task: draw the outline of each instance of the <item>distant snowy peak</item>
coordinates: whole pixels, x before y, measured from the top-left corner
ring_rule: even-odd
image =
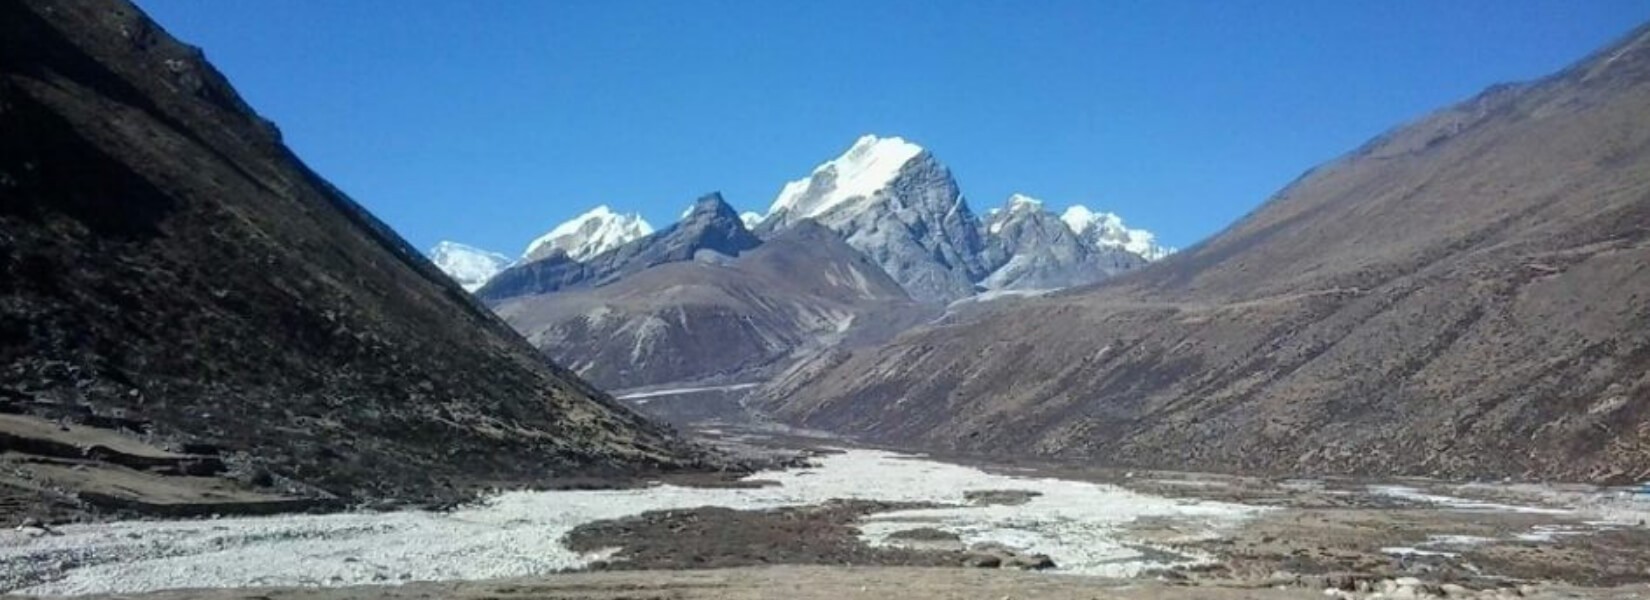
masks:
[[[769,216],[783,213],[789,221],[816,217],[843,205],[869,198],[890,185],[907,163],[924,153],[923,148],[898,137],[883,138],[873,135],[861,136],[843,155],[817,166],[809,177],[789,182],[782,189],[769,210]]]
[[[1087,242],[1101,248],[1119,248],[1154,262],[1173,253],[1174,249],[1158,245],[1152,232],[1141,229],[1128,229],[1119,215],[1107,212],[1095,212],[1083,205],[1073,205],[1064,211],[1060,218],[1069,228]]]
[[[739,217],[746,228],[753,231],[764,221],[764,215],[750,211],[746,212],[740,213]]]
[[[1006,223],[1015,218],[1043,211],[1043,201],[1021,193],[1015,193],[1010,196],[1003,208],[993,208],[988,210],[985,222],[989,234],[996,235],[1001,232]]]
[[[510,264],[510,259],[504,255],[484,250],[456,242],[442,241],[428,251],[427,256],[436,266],[468,291],[473,292]]]
[[[573,260],[583,261],[631,241],[653,233],[653,227],[638,214],[617,214],[605,205],[601,205],[585,213],[555,227],[548,233],[530,243],[524,253],[524,261],[535,261],[549,256],[557,251],[565,252]]]

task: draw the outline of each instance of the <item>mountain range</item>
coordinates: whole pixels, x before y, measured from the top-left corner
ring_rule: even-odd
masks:
[[[1158,245],[1152,232],[1124,227],[1121,217],[1074,204],[1057,216],[1043,209],[1005,212],[1017,221],[1036,221],[1036,226],[1013,225],[1006,230],[986,222],[1000,209],[993,209],[983,221],[969,208],[949,170],[926,150],[901,138],[861,136],[843,155],[817,166],[809,177],[786,183],[766,214],[736,213],[746,230],[764,239],[803,220],[813,220],[838,233],[850,246],[872,258],[917,300],[942,304],[988,290],[1050,288],[1090,283],[1164,257],[1174,250]],[[531,243],[519,260],[505,266],[519,268],[546,260],[568,266],[590,262],[598,256],[649,235],[654,228],[637,214],[620,214],[603,204],[555,227]],[[453,248],[472,248],[455,242],[442,242],[427,253],[438,265],[462,282],[472,282],[481,271],[472,264],[498,264],[486,250],[455,254]],[[492,299],[521,294],[521,289],[488,292]],[[1016,193],[1007,203],[1010,208],[1030,198]],[[1043,232],[1041,237],[1028,234],[1033,229]],[[1046,241],[1060,248],[1038,246]],[[566,257],[553,258],[559,249]]]
[[[1148,232],[1126,229],[1118,217],[1074,205],[1063,218],[1022,194],[981,220],[970,210],[949,170],[929,152],[903,139],[862,136],[841,156],[817,167],[809,177],[786,184],[766,215],[739,213],[717,193],[700,198],[674,225],[655,233],[639,216],[622,216],[604,205],[559,226],[532,244],[522,258],[488,278],[474,293],[550,356],[602,386],[615,389],[689,382],[762,380],[804,355],[824,348],[881,341],[943,313],[946,303],[985,292],[1052,289],[1097,282],[1167,254]],[[444,242],[430,257],[463,283],[476,281],[474,264],[497,265],[487,253],[457,254]]]

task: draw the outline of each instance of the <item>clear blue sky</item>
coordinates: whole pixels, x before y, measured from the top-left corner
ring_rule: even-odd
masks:
[[[513,254],[549,227],[598,203],[641,213],[657,226],[668,224],[699,193],[719,189],[738,208],[764,210],[782,185],[844,150],[861,133],[903,136],[929,148],[952,169],[976,211],[1022,190],[1059,207],[1075,202],[1110,211],[1182,248],[1221,229],[1306,169],[1342,153],[1382,131],[1499,82],[1531,79],[1558,69],[1650,18],[1645,0],[1124,1],[693,1],[139,0],[139,4],[176,36],[200,46],[260,112],[278,123],[296,153],[422,248],[447,238]]]

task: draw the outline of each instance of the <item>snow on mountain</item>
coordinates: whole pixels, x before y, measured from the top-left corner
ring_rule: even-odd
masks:
[[[792,181],[786,184],[770,208],[769,214],[784,213],[794,220],[817,217],[840,206],[869,198],[877,192],[886,188],[899,174],[903,166],[924,152],[923,148],[898,137],[880,138],[874,135],[864,135],[844,154],[815,168],[809,177]]]
[[[618,214],[605,205],[600,205],[589,211],[555,227],[551,231],[530,243],[524,253],[524,261],[534,261],[547,257],[558,250],[564,252],[574,260],[583,261],[631,241],[653,233],[653,227],[638,214]]]
[[[455,242],[441,241],[428,251],[427,256],[436,266],[468,291],[473,292],[510,264],[510,259],[504,255]]]
[[[768,215],[759,226],[764,236],[789,228],[808,218],[837,232],[854,248],[866,254],[916,298],[931,301],[950,301],[976,292],[974,282],[986,274],[978,259],[983,247],[979,220],[970,210],[949,170],[921,147],[897,137],[861,136],[844,154],[815,168],[809,177],[787,183],[772,204]]]
[[[1095,212],[1081,204],[1067,208],[1060,217],[1072,231],[1089,243],[1101,248],[1119,248],[1140,256],[1149,261],[1154,261],[1172,254],[1176,249],[1158,245],[1152,232],[1141,229],[1128,229],[1119,215],[1107,212]]]
[[[759,213],[751,211],[740,213],[739,217],[747,229],[754,231],[764,220],[765,216]]]
[[[737,212],[716,192],[700,197],[681,220],[661,230],[621,244],[609,251],[597,253],[583,261],[574,260],[572,256],[552,251],[539,260],[529,260],[505,270],[475,293],[483,301],[494,302],[517,296],[553,293],[567,288],[605,285],[658,265],[695,260],[719,261],[737,256],[763,243],[742,225]]]
[[[1010,196],[1006,209],[1000,208],[993,208],[988,211],[987,226],[988,233],[992,235],[1000,234],[1005,223],[1014,215],[1043,210],[1043,201],[1020,193],[1015,193]]]
[[[1079,236],[1057,215],[1045,209],[1042,201],[1027,195],[1017,193],[1010,196],[1004,206],[990,211],[985,224],[986,247],[980,263],[990,269],[990,274],[977,283],[986,290],[1025,289],[1054,289],[1091,283],[1146,264],[1145,258],[1119,248],[1097,246]]]

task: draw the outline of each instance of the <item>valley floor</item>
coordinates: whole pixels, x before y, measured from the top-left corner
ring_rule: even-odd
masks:
[[[809,467],[758,473],[738,484],[707,488],[665,484],[643,489],[509,492],[446,512],[407,511],[31,526],[0,532],[0,591],[28,594],[154,594],[158,598],[481,598],[873,598],[1043,598],[1453,597],[1498,600],[1515,597],[1650,597],[1650,499],[1633,491],[1574,486],[1449,483],[1426,480],[1274,479],[1178,473],[1120,471],[1051,464],[973,465],[877,450],[817,451]],[[721,431],[719,443],[759,454],[808,443],[803,439]],[[169,588],[217,588],[206,591],[157,592]]]

